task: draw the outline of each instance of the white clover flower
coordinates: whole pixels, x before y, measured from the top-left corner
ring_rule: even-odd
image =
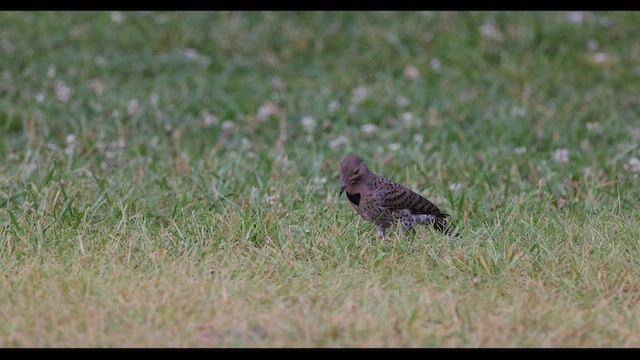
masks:
[[[396,97],[396,104],[401,107],[404,107],[410,104],[410,100],[407,98],[403,96],[400,95]]]
[[[158,14],[155,18],[156,23],[159,24],[164,24],[168,22],[169,18],[167,14]]]
[[[341,135],[336,138],[332,140],[329,142],[329,146],[334,149],[340,146],[349,142],[349,140],[346,136],[342,135]]]
[[[138,99],[133,99],[129,101],[127,105],[127,114],[130,116],[132,116],[138,113],[140,109],[140,104]]]
[[[223,130],[228,131],[232,130],[235,126],[237,124],[231,120],[226,120],[222,122],[221,126]]]
[[[457,191],[461,189],[462,187],[463,186],[459,183],[450,183],[448,187],[451,191]]]
[[[203,125],[206,127],[210,127],[218,122],[218,117],[214,115],[209,113],[206,109],[202,111]]]
[[[59,80],[57,81],[56,81],[54,90],[59,101],[66,102],[70,99],[71,90],[66,84],[64,81]]]
[[[332,100],[329,104],[328,106],[328,110],[332,113],[333,113],[338,109],[339,105],[339,104],[336,100]]]
[[[354,104],[358,104],[362,102],[366,97],[369,91],[368,87],[364,86],[360,86],[356,88],[355,88],[352,93],[351,103]]]
[[[607,53],[601,52],[597,52],[592,55],[592,57],[593,61],[599,64],[603,64],[609,62],[609,56]]]
[[[122,23],[126,18],[126,17],[122,12],[118,11],[112,11],[110,15],[111,21],[115,23]]]
[[[415,134],[413,137],[414,142],[416,142],[418,144],[422,144],[424,142],[424,138],[422,134]]]
[[[631,173],[635,174],[639,174],[640,172],[640,161],[638,158],[634,157],[630,159],[629,158],[628,164],[625,165],[625,169],[626,168],[631,171]]]
[[[411,112],[405,112],[402,114],[402,118],[405,123],[409,125],[413,123],[415,118],[414,114]]]
[[[514,149],[514,153],[517,155],[521,155],[525,153],[526,153],[526,147],[522,146],[523,147],[518,147]]]
[[[107,61],[105,57],[101,55],[96,55],[93,60],[95,64],[99,66],[103,66],[107,64]]]
[[[151,105],[154,107],[157,106],[157,105],[159,101],[159,95],[156,93],[152,93],[150,96],[149,100]]]
[[[587,122],[586,125],[587,130],[590,131],[598,131],[602,128],[601,127],[599,122]]]
[[[275,102],[271,101],[267,101],[264,103],[258,108],[256,116],[257,120],[262,121],[266,120],[273,115],[278,113],[279,109],[277,104]]]
[[[199,58],[200,54],[199,53],[196,49],[192,48],[186,48],[182,50],[181,54],[186,58],[191,59],[195,59]]]
[[[103,83],[99,80],[95,79],[96,80],[91,80],[88,84],[89,87],[99,96],[101,96],[102,95],[104,91],[104,87]]]
[[[404,69],[404,76],[409,79],[412,80],[416,80],[421,77],[421,73],[419,69],[415,66],[411,65],[407,65]]]
[[[480,28],[480,32],[483,36],[494,39],[499,40],[503,39],[503,34],[496,28],[495,24],[494,24],[490,22],[483,24]]]
[[[67,156],[72,154],[76,144],[76,136],[73,134],[68,134],[65,139],[66,145],[64,152]]]
[[[569,160],[569,156],[570,154],[568,149],[564,148],[560,148],[556,150],[554,154],[554,158],[557,162],[562,163],[567,163]]]
[[[302,125],[304,129],[307,133],[312,133],[314,130],[316,126],[316,121],[310,116],[303,116],[301,120]]]
[[[39,103],[40,103],[44,102],[45,98],[45,95],[42,93],[37,93],[35,96],[35,100]]]
[[[584,19],[584,13],[581,11],[568,11],[566,15],[567,20],[571,23],[578,24],[578,23],[582,23]]]
[[[376,125],[368,123],[369,124],[366,124],[362,125],[361,130],[363,133],[364,134],[368,136],[376,132],[378,128],[377,127]]]
[[[524,117],[527,113],[527,112],[526,108],[518,107],[514,107],[513,110],[513,114],[519,117]]]
[[[438,71],[441,69],[441,62],[438,58],[434,58],[430,61],[430,65],[433,70],[437,72]]]

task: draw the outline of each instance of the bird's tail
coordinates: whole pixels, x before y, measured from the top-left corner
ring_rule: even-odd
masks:
[[[448,223],[445,218],[441,218],[433,222],[433,224],[434,228],[443,233],[447,235],[452,235],[454,230]],[[461,236],[457,233],[454,233],[456,237]]]

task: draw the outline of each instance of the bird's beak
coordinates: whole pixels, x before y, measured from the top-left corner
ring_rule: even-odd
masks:
[[[347,181],[344,179],[342,179],[341,187],[339,197],[341,196],[345,189],[347,185]]]

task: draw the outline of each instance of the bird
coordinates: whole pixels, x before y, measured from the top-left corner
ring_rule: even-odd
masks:
[[[339,197],[345,192],[349,201],[358,214],[367,221],[375,224],[378,238],[384,239],[389,228],[397,223],[401,224],[399,235],[403,236],[405,231],[413,229],[414,225],[421,224],[431,225],[436,229],[448,235],[453,232],[446,219],[449,215],[442,211],[438,207],[421,195],[392,180],[378,175],[370,171],[363,159],[356,155],[347,155],[340,164],[340,171],[342,179]]]

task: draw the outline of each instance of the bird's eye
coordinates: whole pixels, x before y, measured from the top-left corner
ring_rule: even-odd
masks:
[[[354,175],[358,174],[359,169],[355,169],[354,174]]]

